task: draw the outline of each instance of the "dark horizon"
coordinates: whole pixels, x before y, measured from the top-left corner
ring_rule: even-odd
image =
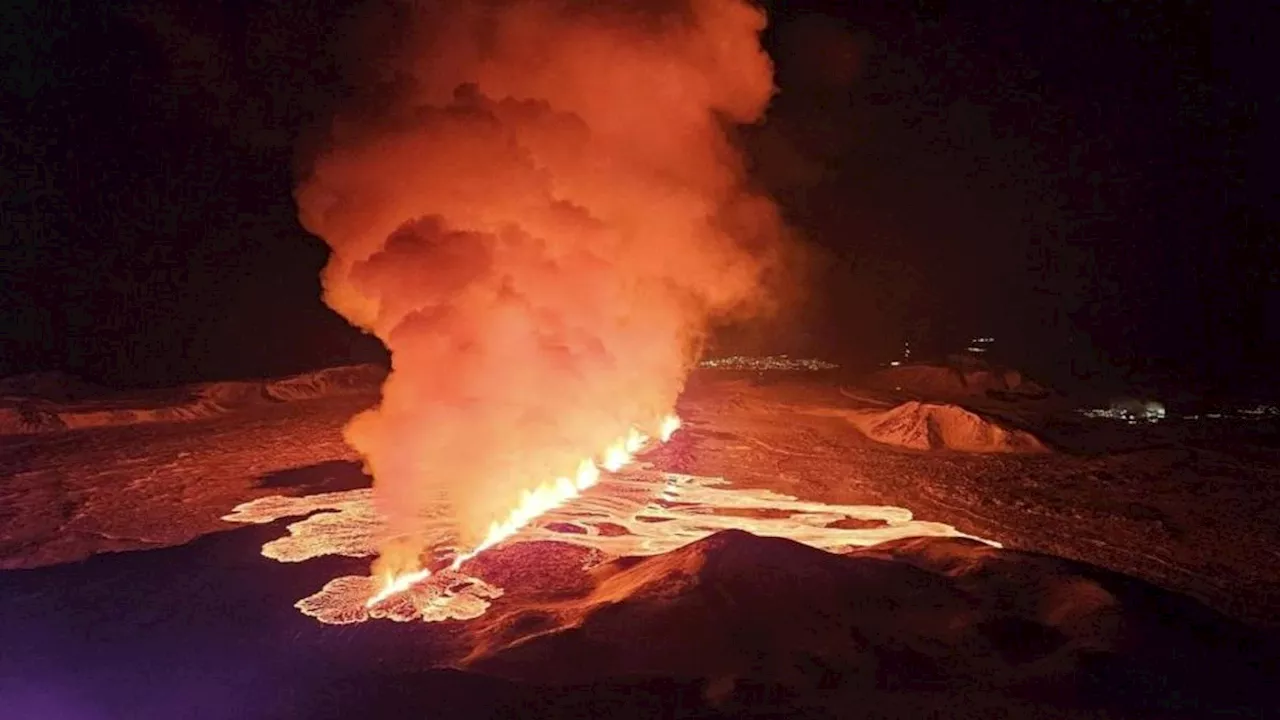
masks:
[[[1232,389],[1259,381],[1280,356],[1275,199],[1268,172],[1278,158],[1263,119],[1276,111],[1261,58],[1262,19],[1204,3],[1154,7],[1133,3],[1066,3],[1010,8],[987,2],[846,4],[774,1],[765,42],[777,66],[778,93],[766,123],[742,134],[756,175],[813,247],[810,301],[785,319],[736,336],[744,347],[811,352],[853,365],[891,358],[907,337],[941,352],[974,335],[996,336],[1008,361],[1047,378],[1132,378],[1169,373],[1209,388]],[[279,374],[344,362],[385,361],[379,342],[354,330],[320,301],[318,276],[328,249],[298,225],[291,193],[297,145],[322,127],[345,84],[338,53],[352,3],[313,0],[293,5],[25,2],[6,8],[4,259],[0,277],[6,316],[0,375],[58,369],[113,386],[140,386]]]

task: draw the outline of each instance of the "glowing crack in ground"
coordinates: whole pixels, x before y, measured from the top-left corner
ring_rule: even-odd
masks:
[[[733,487],[724,479],[658,472],[645,467],[608,477],[569,504],[550,511],[503,544],[555,540],[594,550],[604,558],[663,554],[725,529],[741,529],[757,535],[787,538],[832,553],[901,538],[927,536],[972,538],[993,545],[997,543],[961,533],[948,524],[915,520],[910,510],[888,506],[841,505],[805,501],[768,490]],[[382,523],[373,506],[372,490],[363,489],[294,498],[271,496],[244,503],[222,519],[233,522],[260,524],[304,515],[308,517],[288,525],[288,535],[264,544],[263,555],[281,562],[298,562],[327,555],[368,558],[376,554],[376,537]],[[327,624],[347,624],[377,618],[405,621],[466,620],[481,616],[502,590],[461,571],[443,571],[387,602],[370,609],[364,603],[375,589],[372,577],[344,575],[329,582],[320,591],[295,603],[303,613]],[[423,538],[443,555],[449,554],[450,516],[442,499],[438,512],[422,519]]]

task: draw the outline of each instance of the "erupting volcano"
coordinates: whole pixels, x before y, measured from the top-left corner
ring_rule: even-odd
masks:
[[[345,434],[372,474],[378,511],[388,521],[373,572],[381,584],[372,605],[426,577],[421,518],[443,495],[456,515],[454,568],[595,483],[601,469],[618,470],[651,437],[668,438],[678,422],[671,412],[711,324],[755,314],[769,305],[763,287],[775,265],[783,229],[772,201],[749,188],[729,128],[760,119],[773,91],[771,62],[758,43],[765,15],[744,0],[643,3],[581,3],[564,0],[505,0],[500,2],[403,6],[394,25],[372,26],[362,58],[379,58],[352,69],[353,99],[337,113],[326,139],[306,162],[296,193],[302,223],[333,251],[323,275],[326,302],[353,324],[379,337],[391,352],[392,368],[377,406],[355,417]]]
[[[531,491],[522,492],[519,502],[505,519],[492,521],[483,540],[469,551],[456,555],[448,568],[456,571],[467,561],[489,548],[509,538],[533,520],[575,498],[583,491],[597,484],[600,478],[600,468],[592,459],[583,459],[579,464],[574,478],[561,477],[541,485]],[[380,583],[379,588],[365,604],[370,608],[428,578],[433,573],[428,569],[418,569],[400,573],[388,572],[376,580]],[[626,437],[615,442],[603,453],[601,463],[607,471],[615,472],[632,461],[633,455],[642,449],[650,439],[633,427]],[[670,415],[660,424],[659,439],[665,443],[680,426],[679,416]]]

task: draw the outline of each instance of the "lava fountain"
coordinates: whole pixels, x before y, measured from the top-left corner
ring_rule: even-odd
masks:
[[[602,471],[592,459],[582,459],[573,479],[562,477],[522,493],[519,502],[506,518],[492,523],[482,541],[469,551],[457,555],[449,566],[451,570],[458,570],[468,560],[511,537],[537,518],[565,504],[599,482]],[[633,427],[625,437],[618,440],[602,453],[602,462],[609,471],[614,472],[629,464],[650,438]],[[379,579],[379,588],[366,603],[366,607],[372,607],[432,576],[432,571],[424,568],[399,574],[389,573]],[[659,431],[659,441],[666,443],[680,426],[679,417],[672,413],[662,420]]]
[[[767,310],[784,234],[775,205],[751,188],[728,129],[760,120],[773,92],[771,63],[759,44],[765,14],[746,0],[666,0],[650,3],[553,0],[489,0],[452,3],[389,3],[396,17],[370,17],[362,61],[346,68],[351,87],[326,136],[303,161],[295,194],[302,224],[325,241],[332,251],[322,276],[325,301],[352,324],[378,337],[390,351],[392,366],[377,406],[353,418],[345,434],[374,479],[374,500],[386,523],[373,573],[381,582],[373,603],[425,577],[423,520],[444,496],[453,513],[458,565],[595,483],[600,471],[623,467],[650,437],[667,438],[679,422],[670,414],[710,326]]]

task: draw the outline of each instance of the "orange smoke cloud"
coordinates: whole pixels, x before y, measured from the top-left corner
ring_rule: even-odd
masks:
[[[390,519],[389,538],[412,547],[417,519],[445,498],[456,508],[460,546],[467,547],[525,491],[553,477],[572,476],[579,462],[637,426],[654,436],[675,402],[710,322],[751,314],[762,306],[761,278],[775,256],[781,226],[773,203],[748,189],[741,160],[725,130],[732,124],[758,121],[773,91],[771,63],[757,41],[765,16],[744,0],[593,4],[572,0],[442,3],[431,12],[406,2],[396,39],[383,38],[372,74],[379,89],[341,113],[296,193],[302,223],[333,249],[323,276],[326,302],[357,326],[378,336],[391,351],[392,367],[379,406],[354,418],[346,438],[366,459],[381,511]]]

